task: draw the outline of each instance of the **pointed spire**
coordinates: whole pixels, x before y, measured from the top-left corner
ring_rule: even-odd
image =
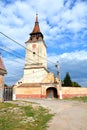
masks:
[[[36,14],[36,19],[34,28],[31,34],[34,33],[40,33],[40,31],[38,19],[38,14]]]
[[[36,22],[34,23],[38,23],[38,14],[36,12]]]
[[[32,42],[41,41],[43,40],[43,35],[40,30],[38,19],[38,14],[36,13],[35,25],[34,26],[33,30],[30,34],[30,38],[29,39],[26,43],[28,42]]]

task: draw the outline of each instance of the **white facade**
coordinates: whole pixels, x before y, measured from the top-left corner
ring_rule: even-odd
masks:
[[[45,41],[38,41],[36,42],[26,43],[26,61],[25,68],[38,67],[45,67],[47,70],[47,57],[46,50],[46,46],[44,42]]]
[[[46,69],[47,69],[47,59],[46,48],[46,44],[45,46],[44,41],[38,41],[36,42],[26,43],[26,49],[27,47],[26,52],[26,61],[24,71],[24,78],[23,76],[24,80],[24,83],[41,83],[44,78],[46,77],[47,73],[48,73]]]
[[[33,68],[31,69],[25,69],[24,72],[24,83],[41,83],[44,78],[45,80],[46,74],[47,76],[47,71],[43,68]]]

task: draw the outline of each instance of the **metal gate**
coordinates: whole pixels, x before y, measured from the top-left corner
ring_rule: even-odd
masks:
[[[13,87],[6,87],[8,86],[4,87],[4,94],[3,92],[4,101],[11,101],[13,96]]]

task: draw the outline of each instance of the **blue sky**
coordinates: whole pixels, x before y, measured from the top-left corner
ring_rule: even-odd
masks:
[[[44,36],[44,39],[47,46],[47,52],[48,60],[49,60],[55,63],[58,61],[60,62],[61,75],[61,79],[63,80],[65,76],[66,72],[69,72],[72,80],[77,82],[81,85],[87,87],[87,1],[85,0],[54,0],[56,1],[50,0],[0,0],[0,32],[4,33],[18,42],[25,47],[25,43],[28,39],[31,32],[34,26],[35,19],[36,15],[36,13],[38,13],[40,29]],[[7,69],[8,73],[5,77],[5,83],[11,85],[18,81],[23,75],[23,70],[25,62],[25,48],[11,41],[2,35],[0,33],[0,51],[2,55],[6,69]],[[56,71],[55,64],[48,64],[48,68],[49,67],[51,71]],[[3,49],[7,50],[5,51],[1,50]],[[6,51],[10,52],[11,53],[7,53]]]

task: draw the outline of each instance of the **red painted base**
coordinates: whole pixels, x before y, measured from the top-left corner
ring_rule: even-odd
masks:
[[[63,98],[67,98],[78,97],[82,97],[87,96],[87,94],[63,94],[62,96]]]
[[[17,93],[16,98],[20,99],[27,98],[46,98],[46,95],[33,94],[31,95],[18,94]],[[87,94],[63,94],[62,97],[63,99],[66,98],[79,97],[87,96]],[[58,95],[58,99],[60,96],[61,95]]]

